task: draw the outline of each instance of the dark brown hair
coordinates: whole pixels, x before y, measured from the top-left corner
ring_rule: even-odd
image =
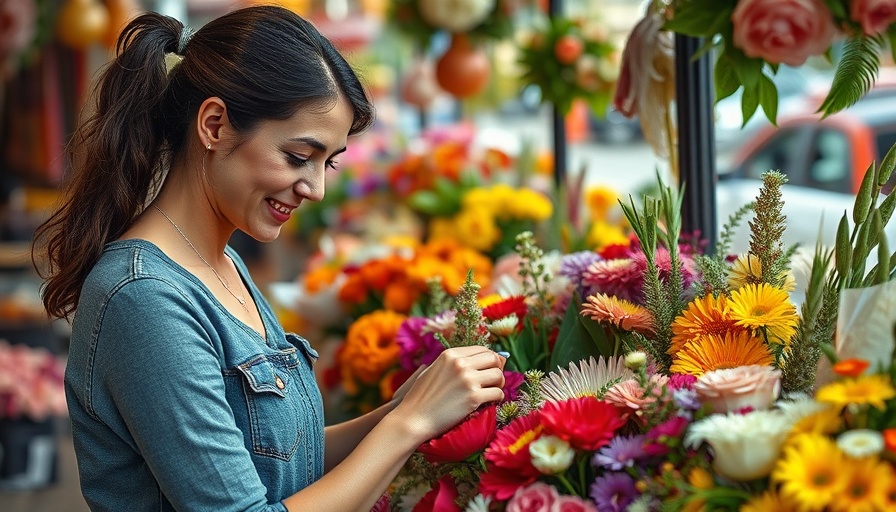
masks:
[[[373,121],[373,107],[356,74],[330,42],[308,22],[287,9],[273,6],[258,6],[235,10],[209,22],[193,35],[177,19],[151,12],[140,15],[125,27],[117,42],[116,58],[105,67],[93,91],[94,111],[79,127],[69,144],[71,163],[61,206],[36,230],[32,252],[36,268],[45,280],[42,291],[44,307],[51,316],[67,317],[76,310],[83,283],[107,243],[121,237],[152,198],[170,162],[183,154],[187,145],[190,124],[203,100],[217,95],[227,104],[229,120],[237,132],[246,136],[263,120],[286,120],[301,109],[322,108],[334,104],[340,92],[352,106],[354,116],[350,135],[365,130]],[[183,56],[181,62],[166,73],[165,55],[175,53]],[[44,256],[44,265],[37,263]]]

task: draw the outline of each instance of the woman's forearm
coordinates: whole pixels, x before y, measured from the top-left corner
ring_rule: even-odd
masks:
[[[364,415],[335,425],[329,426],[324,429],[325,439],[325,464],[324,469],[325,473],[329,471],[344,460],[385,416],[394,409],[397,401],[391,401]]]
[[[412,424],[394,415],[383,416],[354,447],[340,446],[346,453],[342,460],[330,470],[318,481],[283,501],[289,512],[314,512],[318,511],[335,512],[353,512],[370,510],[398,473],[420,442],[421,434],[413,430]],[[360,424],[371,420],[366,417],[375,418],[380,409],[358,419]],[[357,426],[357,431],[352,430],[351,435],[358,435],[364,429]],[[327,463],[332,459],[328,454]]]

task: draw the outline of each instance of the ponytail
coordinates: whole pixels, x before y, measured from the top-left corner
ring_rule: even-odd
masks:
[[[72,167],[63,191],[61,205],[35,232],[32,257],[39,274],[46,279],[43,286],[42,300],[47,311],[51,316],[68,318],[75,310],[84,281],[107,243],[120,237],[140,214],[161,181],[170,152],[166,146],[157,113],[167,85],[165,54],[178,52],[184,27],[176,19],[154,13],[146,13],[135,19],[123,30],[116,47],[117,56],[104,70],[92,94],[95,110],[79,127],[68,144],[68,152]],[[39,265],[38,252],[46,258]]]

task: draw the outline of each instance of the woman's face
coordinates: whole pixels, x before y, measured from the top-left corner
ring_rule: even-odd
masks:
[[[260,241],[267,242],[276,239],[283,224],[288,221],[294,210],[305,200],[320,201],[324,195],[326,173],[335,171],[338,166],[338,155],[346,149],[346,140],[353,121],[353,111],[348,101],[341,97],[333,106],[301,111],[288,120],[263,122],[232,152],[226,144],[208,156],[209,175],[218,214],[228,223]]]

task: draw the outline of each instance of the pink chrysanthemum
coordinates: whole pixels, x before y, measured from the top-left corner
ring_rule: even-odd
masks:
[[[582,306],[581,314],[589,317],[599,323],[610,324],[626,331],[636,331],[649,336],[653,334],[655,329],[655,324],[653,316],[646,308],[616,297],[600,294],[588,297]]]

